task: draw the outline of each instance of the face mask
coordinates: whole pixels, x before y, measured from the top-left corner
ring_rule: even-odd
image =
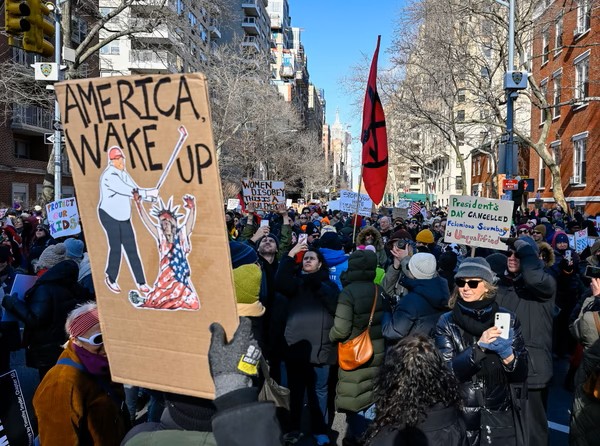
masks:
[[[90,374],[95,375],[107,375],[110,373],[109,368],[108,358],[104,356],[93,353],[75,344],[72,344],[78,357],[81,361],[83,365]]]

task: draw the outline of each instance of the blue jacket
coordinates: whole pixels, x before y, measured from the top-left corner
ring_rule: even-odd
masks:
[[[430,279],[412,279],[405,277],[400,282],[409,292],[399,300],[392,312],[385,312],[382,321],[383,337],[389,341],[396,341],[414,333],[419,333],[427,336],[431,336],[439,318],[447,309],[449,294],[447,282],[444,278],[437,276]]]
[[[341,274],[348,269],[348,257],[343,250],[334,250],[327,248],[321,248],[320,250],[323,255],[329,269],[329,279],[335,283],[341,291],[343,287],[340,278]]]

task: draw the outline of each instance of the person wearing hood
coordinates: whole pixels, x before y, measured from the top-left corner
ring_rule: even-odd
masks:
[[[40,380],[55,365],[56,361],[63,351],[62,345],[67,341],[64,326],[67,316],[78,304],[91,299],[89,292],[78,283],[79,268],[76,262],[72,260],[63,260],[45,272],[26,293],[23,301],[15,294],[6,297],[2,303],[3,307],[12,314],[25,325],[24,337],[26,344],[26,366],[38,369]]]
[[[44,250],[49,246],[56,243],[52,237],[51,238],[49,227],[43,224],[38,224],[35,229],[34,236],[31,242],[29,249],[28,262],[31,264],[38,259]]]
[[[374,418],[375,382],[380,367],[383,362],[385,348],[381,325],[383,306],[378,287],[372,282],[376,275],[377,259],[374,252],[367,250],[357,250],[348,259],[348,269],[340,276],[344,287],[339,297],[333,326],[329,334],[329,339],[333,342],[343,342],[355,338],[367,329],[371,312],[374,304],[375,308],[369,333],[373,347],[373,355],[371,359],[356,369],[349,371],[339,368],[335,402],[337,412],[346,412],[346,419],[348,426],[343,444],[356,444],[366,431],[370,422]]]
[[[384,312],[382,323],[383,337],[390,342],[396,342],[409,335],[417,332],[430,337],[438,319],[447,309],[449,294],[448,282],[437,274],[437,263],[435,257],[428,253],[416,253],[410,258],[404,276],[401,280],[401,285],[409,291],[403,296],[393,308],[389,307]]]
[[[507,239],[509,250],[504,271],[500,276],[496,298],[498,304],[514,312],[522,325],[523,337],[529,356],[529,362],[527,382],[529,400],[527,406],[527,414],[530,444],[548,445],[548,427],[546,411],[548,394],[548,386],[553,374],[552,353],[552,327],[556,287],[556,282],[539,258],[539,248],[531,237],[521,237],[517,239]]]
[[[575,341],[571,336],[568,328],[570,320],[570,316],[579,299],[579,286],[580,282],[577,274],[579,270],[579,256],[575,250],[570,249],[568,236],[564,233],[556,233],[552,244],[554,249],[555,261],[551,271],[556,280],[556,306],[561,309],[554,321],[554,326],[553,330],[554,338],[554,353],[560,356],[570,355],[573,351],[575,347]]]
[[[129,428],[129,416],[125,407],[123,385],[111,382],[107,355],[104,348],[103,337],[95,302],[87,302],[71,311],[67,317],[65,327],[69,340],[57,363],[49,371],[39,385],[34,396],[33,403],[38,423],[40,444],[47,446],[78,445],[111,446],[119,446]]]
[[[348,256],[345,252],[339,236],[333,232],[326,232],[321,237],[318,243],[321,252],[329,268],[329,277],[342,291],[342,283],[340,279],[341,275],[348,269]]]
[[[378,266],[385,269],[388,263],[388,259],[382,237],[379,231],[373,227],[368,226],[361,230],[356,239],[356,245],[359,246],[363,245],[366,246],[370,245],[375,247],[378,262]]]

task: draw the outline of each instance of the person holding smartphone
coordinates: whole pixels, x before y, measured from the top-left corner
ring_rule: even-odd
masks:
[[[580,281],[577,274],[579,268],[580,258],[575,250],[570,249],[567,234],[561,232],[556,234],[553,240],[552,245],[554,249],[555,261],[551,271],[556,280],[556,305],[560,310],[554,319],[553,336],[553,347],[554,353],[560,357],[567,357],[573,353],[576,343],[569,333],[569,328],[570,316],[580,297],[579,287]]]
[[[467,430],[467,435],[471,446],[483,445],[482,436],[488,438],[485,444],[512,445],[516,444],[516,431],[513,419],[513,405],[511,397],[510,383],[525,383],[528,368],[527,353],[521,331],[521,326],[516,316],[507,309],[501,307],[496,301],[496,277],[486,259],[476,257],[464,259],[455,276],[456,288],[449,302],[451,310],[440,317],[435,330],[435,344],[461,384],[462,394],[466,397],[462,411]],[[495,325],[496,314],[510,314],[510,325],[507,338],[501,336],[502,330]]]
[[[287,315],[284,335],[285,341],[285,358],[291,402],[290,427],[289,437],[296,440],[301,436],[300,432],[305,393],[307,396],[311,425],[310,431],[318,445],[329,444],[330,439],[328,421],[328,387],[330,366],[337,363],[337,352],[335,343],[329,340],[329,332],[333,326],[339,291],[337,285],[329,279],[328,267],[322,254],[318,249],[308,247],[307,243],[299,238],[298,242],[281,261],[275,277],[276,291],[287,297]],[[301,265],[297,265],[295,258],[298,253],[302,255]]]

